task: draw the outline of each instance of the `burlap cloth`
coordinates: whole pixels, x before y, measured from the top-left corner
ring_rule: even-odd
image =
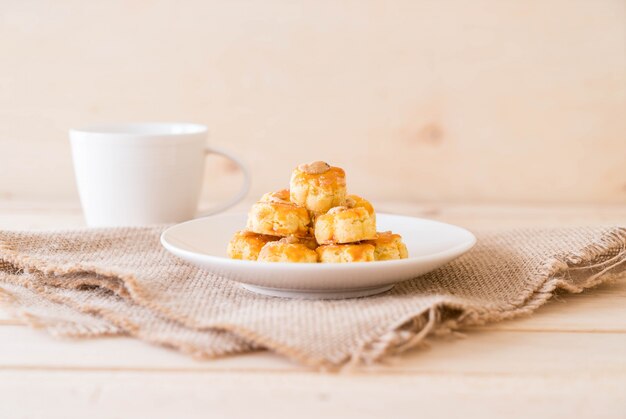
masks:
[[[0,232],[0,294],[4,302],[29,323],[61,336],[90,337],[109,335],[130,335],[149,342],[168,346],[201,358],[207,358],[266,349],[314,367],[335,368],[351,363],[371,363],[404,351],[420,343],[427,335],[467,326],[492,322],[531,312],[547,301],[557,289],[577,292],[626,273],[626,227],[541,230],[519,230],[478,234],[478,244],[469,253],[430,274],[399,284],[388,293],[366,298],[329,301],[294,300],[260,296],[248,292],[226,279],[198,269],[167,253],[159,243],[160,228],[103,229],[48,233]]]

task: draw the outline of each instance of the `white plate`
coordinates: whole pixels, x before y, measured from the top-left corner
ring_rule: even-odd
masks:
[[[417,277],[438,268],[468,251],[476,242],[475,236],[464,228],[429,220],[397,215],[377,214],[377,231],[390,230],[403,236],[409,252],[409,258],[401,260],[336,264],[277,263],[235,260],[228,258],[226,251],[227,245],[234,232],[243,228],[246,221],[246,214],[224,214],[189,221],[168,228],[161,236],[161,243],[169,251],[177,256],[202,268],[237,282],[249,291],[272,296],[317,299],[329,299],[362,297],[387,291],[399,282]]]

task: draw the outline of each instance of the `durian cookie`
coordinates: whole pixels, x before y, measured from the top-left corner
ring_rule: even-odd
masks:
[[[366,209],[371,216],[375,219],[375,211],[371,203],[365,199],[357,195],[350,194],[352,195],[347,195],[344,205],[350,208],[356,208],[361,207]]]
[[[316,161],[311,163],[299,165],[292,173],[290,184],[290,199],[293,203],[303,206],[315,214],[321,214],[326,212],[331,208],[336,206],[343,205],[346,197],[346,184],[345,173],[343,169],[331,166],[324,162]]]
[[[268,242],[261,250],[258,257],[258,261],[271,262],[313,263],[318,262],[318,257],[317,253],[296,237],[290,236],[276,241]]]
[[[282,189],[277,191],[264,194],[259,201],[262,202],[271,202],[278,203],[291,204],[290,197],[290,193],[289,189]]]
[[[402,240],[402,238],[399,234],[395,234],[390,231],[386,232],[379,232],[377,239],[366,241],[365,243],[373,245],[375,248],[375,259],[379,261],[401,259],[408,258],[408,251],[406,246]]]
[[[369,212],[366,208],[361,207],[349,208],[345,206],[340,206],[333,208],[325,214],[318,216],[315,221],[315,226],[314,230],[316,239],[319,244],[336,244],[358,242],[358,241],[376,239],[376,227],[375,216]]]
[[[375,260],[375,249],[373,245],[364,243],[358,243],[356,244],[342,244],[322,245],[316,249],[320,262],[325,263],[338,263],[361,262],[369,262]]]
[[[229,243],[227,249],[228,256],[233,259],[250,260],[257,260],[259,253],[263,246],[269,242],[279,240],[279,238],[274,236],[263,235],[248,231],[237,231]]]
[[[285,190],[273,193],[265,194],[260,201],[253,205],[248,214],[246,229],[255,233],[285,237],[292,235],[303,237],[309,236],[309,229],[310,219],[308,211],[304,207],[296,205],[287,200],[281,199],[286,196]]]

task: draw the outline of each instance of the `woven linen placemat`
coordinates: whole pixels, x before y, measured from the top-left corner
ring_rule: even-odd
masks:
[[[0,232],[0,300],[29,323],[59,336],[90,337],[109,335],[130,335],[149,342],[175,348],[200,358],[207,358],[267,349],[310,366],[333,369],[347,364],[372,363],[414,347],[430,334],[441,333],[463,327],[497,321],[532,312],[548,300],[557,289],[576,292],[626,274],[626,228],[619,227],[517,230],[479,233],[476,247],[460,258],[429,274],[399,284],[385,294],[360,299],[316,301],[267,297],[250,293],[227,279],[201,270],[167,253],[158,242],[162,227],[82,230],[44,233],[22,232]]]

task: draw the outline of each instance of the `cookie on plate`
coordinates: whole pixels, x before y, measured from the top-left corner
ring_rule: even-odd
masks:
[[[347,195],[344,206],[346,206],[349,208],[356,208],[361,207],[367,210],[371,217],[375,218],[376,214],[374,209],[371,203],[365,199],[357,195],[351,194],[352,195]]]
[[[379,235],[376,239],[367,241],[365,243],[373,245],[375,248],[375,259],[378,261],[403,259],[408,257],[408,251],[406,246],[402,240],[402,238],[399,234],[395,234],[390,231],[376,233]]]
[[[269,242],[279,240],[279,237],[263,235],[248,231],[237,231],[229,243],[227,249],[228,256],[233,259],[250,260],[256,261],[263,246]]]
[[[269,242],[261,249],[257,260],[267,262],[281,262],[304,263],[316,263],[318,260],[318,256],[315,250],[312,250],[304,241],[292,236],[275,241]]]
[[[273,192],[269,192],[264,194],[259,201],[262,202],[270,202],[290,204],[291,203],[290,198],[290,193],[289,189],[283,189]]]
[[[325,214],[318,216],[315,221],[315,236],[318,243],[323,244],[334,244],[351,243],[366,240],[376,239],[376,227],[375,216],[363,207],[358,207],[350,208],[346,206],[340,206],[333,208]]]
[[[322,245],[316,249],[320,262],[325,263],[338,263],[361,262],[369,262],[375,260],[375,248],[373,245],[365,243],[358,243],[356,244],[340,244]]]
[[[304,237],[309,236],[309,229],[310,219],[308,211],[304,207],[293,204],[289,200],[289,190],[282,190],[276,192],[265,194],[259,202],[255,203],[249,211],[246,229],[259,234],[271,235],[284,237],[292,235],[300,237]]]
[[[346,184],[345,173],[343,169],[337,167],[333,167],[326,163],[321,161],[316,161],[311,163],[299,165],[292,173],[290,184],[290,199],[293,203],[303,206],[315,214],[321,214],[326,212],[331,208],[336,206],[343,205],[346,197]]]

